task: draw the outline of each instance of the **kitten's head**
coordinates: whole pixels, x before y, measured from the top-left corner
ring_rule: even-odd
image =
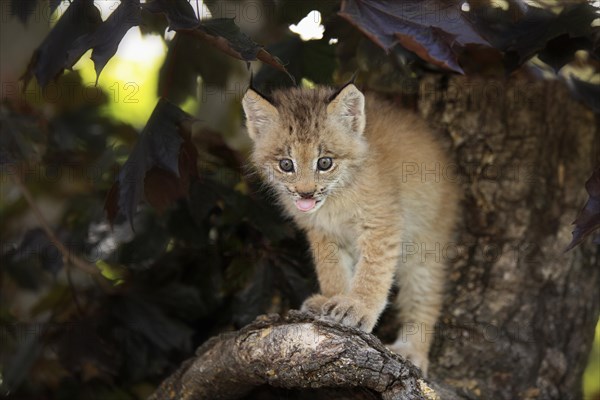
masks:
[[[366,156],[367,146],[363,135],[365,127],[365,100],[363,94],[351,83],[336,91],[328,88],[304,89],[297,88],[275,91],[270,98],[250,88],[245,95],[242,102],[247,119],[248,133],[255,143],[252,160],[267,181],[276,191],[283,202],[298,212],[307,213],[314,212],[323,205],[329,195],[335,195],[338,190],[351,182],[353,173],[359,169]]]

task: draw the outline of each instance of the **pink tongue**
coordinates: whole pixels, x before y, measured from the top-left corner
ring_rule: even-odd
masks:
[[[315,199],[300,199],[295,202],[295,203],[298,209],[302,211],[308,211],[315,207],[316,201]]]

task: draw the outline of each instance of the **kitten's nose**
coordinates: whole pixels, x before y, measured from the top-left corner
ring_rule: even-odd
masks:
[[[309,192],[298,192],[298,193],[302,199],[303,198],[307,199],[312,198],[315,192],[313,191]]]

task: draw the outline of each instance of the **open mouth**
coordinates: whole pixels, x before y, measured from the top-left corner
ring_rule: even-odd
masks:
[[[306,212],[313,210],[320,201],[313,198],[308,199],[302,198],[304,199],[299,199],[295,201],[295,204],[299,211]]]

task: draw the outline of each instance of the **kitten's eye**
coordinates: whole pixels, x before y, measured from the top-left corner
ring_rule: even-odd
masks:
[[[283,172],[293,172],[294,168],[294,166],[292,160],[288,159],[283,159],[279,161],[279,166]]]
[[[332,165],[332,159],[329,157],[321,157],[323,158],[319,158],[317,162],[317,166],[320,171],[326,171],[330,169]]]

